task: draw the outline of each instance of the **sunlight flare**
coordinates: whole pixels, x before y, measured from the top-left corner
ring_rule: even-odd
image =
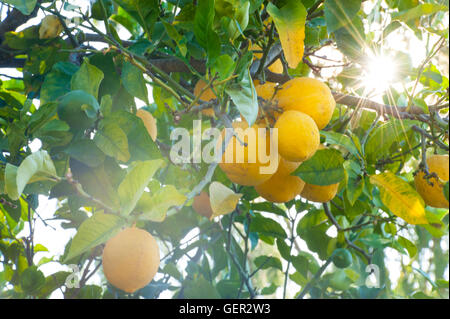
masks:
[[[377,55],[369,58],[368,62],[365,67],[365,70],[362,75],[362,83],[365,88],[368,92],[381,93],[385,92],[393,82],[395,78],[397,69],[395,64],[393,60],[389,57],[384,55]]]

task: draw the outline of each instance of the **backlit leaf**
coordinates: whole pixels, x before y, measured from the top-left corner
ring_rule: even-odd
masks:
[[[212,182],[209,187],[210,201],[213,214],[210,218],[211,220],[215,217],[223,215],[228,214],[235,210],[237,204],[238,204],[239,200],[242,196],[242,194],[237,194],[219,182]]]
[[[384,205],[386,205],[393,214],[403,219],[410,224],[428,224],[425,212],[425,205],[423,200],[413,187],[405,181],[390,172],[370,176],[371,183],[377,185],[380,190],[381,199]]]
[[[96,98],[98,97],[98,92],[100,84],[104,77],[104,75],[102,71],[93,65],[91,65],[87,59],[85,59],[79,70],[73,75],[71,82],[71,90],[82,90],[90,94]]]
[[[105,242],[110,238],[124,225],[124,221],[119,216],[111,214],[107,214],[100,212],[94,214],[91,218],[85,220],[80,226],[70,245],[69,251],[64,261],[68,261],[75,257],[76,257],[90,249]]]
[[[147,220],[161,222],[165,219],[168,209],[173,206],[178,206],[183,204],[186,200],[186,196],[181,193],[172,185],[167,185],[159,190],[154,194],[148,193],[144,193],[138,202],[136,206],[135,211],[142,213],[141,218]]]
[[[120,202],[121,210],[121,214],[125,216],[129,214],[134,208],[154,174],[161,166],[164,162],[161,160],[149,160],[151,161],[136,162],[132,167],[119,186],[118,191]]]
[[[272,17],[279,35],[282,48],[287,62],[290,68],[296,68],[303,58],[304,49],[305,27],[307,12],[301,1],[295,0],[289,0],[282,8],[278,8],[270,2],[268,5],[267,10],[271,17]]]
[[[340,152],[334,149],[317,150],[313,157],[301,164],[292,174],[293,175],[298,176],[307,183],[311,184],[324,186],[339,183],[345,176],[345,172],[343,166],[344,160]]]

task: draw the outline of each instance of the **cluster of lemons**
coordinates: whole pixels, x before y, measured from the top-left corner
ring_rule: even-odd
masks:
[[[323,186],[308,184],[292,174],[300,164],[313,156],[318,149],[326,148],[320,142],[320,135],[319,130],[324,128],[330,121],[335,108],[335,101],[330,90],[327,85],[316,79],[304,77],[299,77],[291,80],[278,87],[275,83],[268,83],[261,84],[255,81],[255,87],[259,97],[267,101],[271,106],[251,127],[256,137],[256,141],[248,141],[248,135],[237,129],[236,133],[229,142],[224,152],[222,161],[219,165],[231,181],[240,185],[253,186],[260,196],[271,202],[282,203],[290,201],[298,195],[315,202],[326,202],[330,200],[337,194],[338,184]],[[255,162],[251,160],[258,152],[259,147],[266,147],[266,154],[273,154],[269,161],[278,160],[278,170],[273,174],[263,174],[260,169],[268,164],[260,162],[257,154]],[[201,100],[209,101],[217,97],[204,81],[200,80],[195,87],[194,94],[199,95]],[[267,127],[267,123],[278,130],[278,155],[270,151],[270,132],[257,129]],[[233,128],[244,130],[248,128],[247,122],[243,119],[232,123]],[[204,109],[203,114],[207,116],[213,116],[213,109]],[[244,153],[237,152],[238,143],[244,143]],[[234,158],[231,162],[224,158]],[[221,134],[225,135],[225,129]]]
[[[254,186],[260,196],[271,202],[280,203],[290,201],[298,195],[315,202],[327,202],[337,194],[339,184],[324,186],[308,184],[302,181],[299,177],[291,175],[302,162],[310,158],[316,151],[325,147],[319,143],[319,130],[325,127],[330,120],[335,106],[335,102],[328,87],[320,81],[309,78],[296,78],[284,84],[277,90],[274,83],[256,84],[258,95],[280,107],[281,112],[271,111],[266,116],[271,125],[279,129],[279,154],[275,154],[280,162],[275,174],[261,174],[259,169],[264,165],[260,162],[248,163],[249,153],[256,151],[259,145],[265,145],[268,149],[271,136],[268,132],[261,134],[257,128],[265,127],[266,119],[260,117],[251,128],[255,130],[256,138],[254,145],[247,143],[246,137],[238,131],[238,138],[233,137],[225,150],[224,156],[243,140],[246,144],[243,158],[237,159],[234,151],[233,163],[220,163],[221,169],[225,172],[229,179],[235,183],[248,186]],[[103,269],[106,277],[110,283],[126,292],[131,293],[146,286],[154,277],[160,264],[159,248],[155,239],[145,230],[132,227],[122,231],[107,242],[103,252]],[[427,158],[428,170],[432,177],[426,177],[424,172],[420,171],[415,177],[415,183],[418,193],[423,197],[426,204],[433,207],[448,208],[449,204],[443,193],[444,182],[449,180],[449,155],[434,155]],[[208,194],[204,191],[193,200],[193,210],[208,218],[213,214]],[[140,109],[136,115],[142,119],[153,139],[156,139],[156,124],[149,112]],[[351,261],[351,254],[344,248],[341,253],[336,252],[333,260],[336,266],[342,268],[348,266]],[[216,98],[211,89],[204,90],[206,83],[198,81],[195,94],[199,94],[203,89],[200,99],[207,101]],[[243,120],[232,123],[234,128],[248,128],[248,123]],[[213,109],[207,109],[202,112],[209,117],[213,115]]]

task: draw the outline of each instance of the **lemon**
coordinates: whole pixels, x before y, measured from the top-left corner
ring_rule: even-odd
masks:
[[[149,284],[157,272],[160,262],[159,248],[156,241],[153,236],[144,230],[132,227],[133,228],[127,228],[120,232],[106,243],[103,253],[102,260],[103,270],[106,277],[109,282],[116,287],[128,293],[132,293],[144,287]]]
[[[320,141],[320,135],[317,126],[311,117],[304,113],[296,111],[285,111],[280,115],[275,124],[274,128],[278,130],[278,146],[279,154],[284,158],[290,161],[297,162],[302,162],[312,157],[318,148]]]

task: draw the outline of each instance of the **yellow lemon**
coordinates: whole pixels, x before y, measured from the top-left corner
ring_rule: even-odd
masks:
[[[302,77],[300,78],[295,78],[283,84],[276,94],[275,98],[279,106],[285,110],[294,110],[302,112],[313,118],[319,129],[323,129],[330,121],[335,108],[336,103],[330,90],[327,85],[320,81],[312,78]]]
[[[274,127],[276,129],[278,129],[278,146],[279,154],[284,158],[290,161],[297,162],[302,162],[312,157],[318,148],[320,141],[320,135],[317,126],[311,117],[304,113],[296,111],[284,111],[279,117]]]
[[[294,199],[298,195],[300,194],[303,189],[305,183],[297,176],[289,175],[301,164],[298,162],[290,162],[282,158],[281,157],[277,172],[267,181],[259,185],[255,186],[255,189],[259,195],[270,202],[279,203],[287,202]]]
[[[106,243],[103,253],[102,262],[104,273],[108,281],[116,287],[128,293],[132,293],[150,283],[157,272],[160,262],[160,257],[159,248],[156,241],[151,234],[144,230],[132,227],[133,228],[127,228],[120,232]]]
[[[232,125],[238,138],[238,140],[235,135],[231,138],[223,154],[221,163],[219,163],[220,168],[223,170],[231,181],[238,184],[248,186],[253,186],[258,185],[269,179],[276,171],[276,166],[274,170],[270,171],[270,165],[274,164],[278,165],[279,155],[271,151],[270,147],[271,141],[269,132],[262,126],[256,124],[249,128],[247,122],[234,122]],[[222,139],[225,140],[225,128],[222,132]],[[260,153],[268,157],[261,159]]]
[[[338,191],[339,183],[330,185],[323,186],[310,184],[305,183],[305,185],[300,195],[304,198],[310,201],[324,203],[329,201],[335,197]]]

